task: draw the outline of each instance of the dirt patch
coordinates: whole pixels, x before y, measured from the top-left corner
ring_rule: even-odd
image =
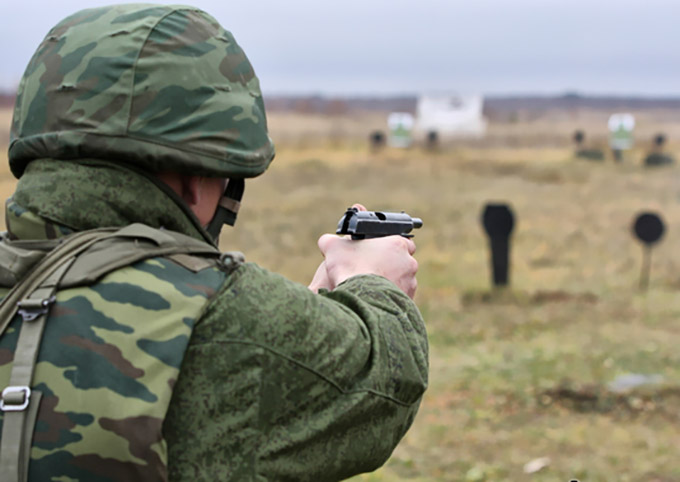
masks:
[[[586,292],[584,293],[570,293],[565,291],[557,290],[555,291],[536,291],[531,297],[532,304],[556,303],[561,302],[572,302],[593,304],[597,302],[598,298],[595,294]]]
[[[543,391],[537,397],[538,404],[544,408],[551,407],[557,407],[581,413],[597,413],[623,417],[646,415],[659,415],[674,421],[680,420],[677,408],[680,401],[680,387],[666,387],[651,389],[638,389],[623,393],[616,393],[600,386],[591,386],[575,387],[561,386],[556,388]]]
[[[545,291],[539,291],[532,293],[514,290],[506,290],[500,289],[489,291],[470,291],[463,294],[461,300],[463,306],[467,306],[497,304],[506,304],[520,306],[540,305],[550,303],[581,303],[592,304],[597,303],[598,298],[595,294],[587,292],[579,293],[573,293],[561,290]]]
[[[9,132],[11,123],[12,115],[12,109],[8,108],[0,108],[0,149],[5,150],[9,142]]]

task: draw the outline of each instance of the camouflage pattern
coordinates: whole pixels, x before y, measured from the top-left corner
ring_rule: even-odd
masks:
[[[317,293],[248,262],[229,275],[210,267],[195,273],[165,258],[154,258],[114,271],[90,286],[60,290],[48,322],[33,387],[45,392],[32,450],[30,481],[194,481],[337,480],[381,466],[412,423],[427,384],[428,348],[424,322],[413,301],[388,280],[377,276],[356,276],[330,292]],[[54,27],[32,59],[21,86],[12,129],[11,169],[21,179],[6,211],[11,237],[22,239],[54,238],[93,227],[122,226],[137,222],[178,231],[198,239],[208,239],[192,213],[168,192],[125,164],[148,170],[172,170],[218,176],[255,176],[265,169],[273,156],[257,81],[249,63],[231,36],[206,14],[189,7],[120,5],[80,12]],[[0,340],[0,384],[5,384],[21,320],[15,320]]]
[[[84,159],[66,162],[55,162],[49,158],[31,162],[17,185],[7,217],[8,231],[18,238],[41,238],[40,228],[45,227],[48,231],[43,235],[49,239],[78,230],[91,229],[104,226],[111,227],[123,227],[133,222],[139,222],[155,227],[161,227],[185,234],[200,240],[212,241],[193,214],[176,195],[167,189],[162,190],[147,178],[129,170],[123,165],[112,162]],[[39,221],[32,223],[27,222],[13,223],[17,216],[31,216],[32,212],[39,215]],[[28,232],[16,233],[20,229],[33,229]],[[140,202],[139,194],[144,192],[144,202]],[[177,199],[168,199],[169,194]]]
[[[378,276],[358,276],[321,295],[248,262],[226,278],[212,269],[194,274],[165,259],[154,259],[114,272],[92,287],[61,291],[49,321],[34,387],[46,393],[36,438],[29,480],[46,480],[46,472],[69,477],[55,480],[91,480],[140,481],[165,480],[161,463],[168,461],[168,481],[337,480],[382,466],[413,421],[427,383],[427,338],[423,321],[414,303],[392,283]],[[11,201],[7,213],[16,232],[27,232],[29,223],[37,240],[62,228],[38,228],[40,217]],[[6,383],[19,321],[15,320],[8,334],[0,339],[0,384]],[[160,401],[156,414],[130,416],[130,410],[150,408],[152,397],[168,396],[183,352],[184,357],[164,421]],[[98,213],[104,226],[115,215],[113,202]],[[92,178],[109,174],[90,167]],[[81,194],[75,191],[72,200],[79,207]],[[40,446],[43,435],[53,444]],[[218,285],[220,290],[206,302]],[[184,351],[191,326],[193,331]],[[75,409],[71,403],[85,403]]]
[[[74,230],[57,224],[53,222],[48,221],[16,203],[13,198],[9,198],[6,203],[5,210],[5,220],[7,228],[6,236],[9,240],[28,239],[53,239],[62,238],[74,232]]]
[[[34,435],[28,480],[167,481],[167,446],[162,433],[162,426],[192,329],[208,301],[223,283],[226,274],[215,267],[194,272],[164,258],[152,258],[110,273],[93,286],[60,290],[47,321],[32,387],[43,394]],[[0,340],[0,387],[7,387],[22,319],[17,314]],[[20,224],[26,219],[35,224],[35,215],[18,217],[15,224]],[[4,298],[8,287],[1,290]],[[3,417],[0,411],[0,430]]]
[[[423,321],[414,303],[392,283],[378,276],[358,276],[321,295],[248,262],[231,275],[194,330],[164,428],[168,443],[170,479],[181,481],[335,481],[380,467],[411,425],[427,383],[427,339]]]
[[[129,163],[150,171],[172,171],[219,177],[254,177],[266,170],[274,155],[273,144],[268,136],[264,107],[258,80],[249,61],[230,33],[208,14],[192,7],[135,4],[119,5],[83,10],[65,19],[49,32],[30,61],[19,87],[11,132],[9,155],[11,171],[20,178],[28,162],[40,158],[61,159],[95,158]]]

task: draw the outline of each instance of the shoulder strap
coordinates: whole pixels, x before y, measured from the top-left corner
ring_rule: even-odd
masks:
[[[203,241],[172,231],[155,229],[142,224],[133,224],[111,234],[90,247],[80,255],[61,281],[60,288],[68,288],[92,284],[102,276],[118,268],[130,265],[138,261],[158,256],[170,256],[172,260],[175,255],[198,255],[219,259],[220,254],[219,250]],[[206,263],[197,263],[197,267],[206,267]]]
[[[140,224],[134,224],[121,229],[106,228],[81,232],[67,237],[32,268],[12,289],[0,304],[0,336],[6,330],[18,309],[23,321],[16,346],[9,384],[2,392],[0,399],[0,408],[4,413],[0,451],[0,473],[7,482],[22,482],[27,480],[31,443],[41,396],[40,392],[30,389],[42,337],[50,305],[54,302],[57,288],[71,287],[92,283],[105,274],[116,269],[150,257],[188,254],[210,256],[219,259],[220,251],[208,244],[175,232],[159,230]]]
[[[9,384],[2,392],[0,399],[0,409],[4,412],[2,432],[0,443],[0,471],[8,482],[18,482],[27,480],[31,441],[41,397],[40,392],[31,393],[31,384],[41,340],[50,305],[54,302],[54,294],[61,278],[73,263],[77,255],[97,241],[110,234],[111,230],[98,230],[93,232],[86,232],[75,235],[46,255],[8,294],[0,305],[0,334],[5,331],[17,309],[23,320],[15,351]]]
[[[115,231],[107,228],[81,232],[65,238],[63,243],[59,245],[46,255],[41,261],[37,263],[25,277],[13,287],[0,304],[0,335],[3,334],[16,312],[18,302],[38,287],[56,268],[82,252],[98,241]]]

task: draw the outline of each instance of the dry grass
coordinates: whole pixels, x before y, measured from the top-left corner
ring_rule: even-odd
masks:
[[[680,474],[673,449],[680,441],[677,410],[680,376],[678,314],[680,213],[677,167],[654,170],[641,168],[644,146],[631,154],[624,165],[573,160],[568,142],[552,142],[563,135],[568,139],[576,124],[555,122],[553,126],[540,125],[545,136],[532,145],[536,125],[499,126],[488,144],[464,143],[434,154],[417,149],[372,154],[357,140],[334,145],[283,143],[272,172],[250,184],[241,224],[225,244],[246,250],[250,258],[305,283],[319,259],[308,252],[318,234],[331,230],[345,206],[357,200],[374,209],[406,210],[425,219],[425,227],[416,235],[421,266],[417,299],[428,324],[431,346],[431,384],[416,422],[385,467],[362,480],[473,481],[559,480],[678,481]],[[500,296],[490,291],[487,244],[478,221],[483,204],[493,199],[511,203],[519,219],[513,242],[513,290]],[[638,291],[642,247],[629,235],[633,217],[642,209],[660,212],[669,226],[664,241],[654,250],[651,288],[645,295]],[[618,395],[607,390],[608,383],[626,373],[661,374],[666,382],[660,387]],[[526,462],[547,456],[551,463],[533,475],[523,473]],[[677,124],[648,121],[647,132],[673,132]]]
[[[631,153],[625,164],[595,163],[572,159],[568,138],[582,120],[555,116],[551,120],[527,120],[524,124],[492,126],[489,142],[471,142],[448,146],[435,154],[417,148],[369,153],[364,136],[377,119],[300,119],[271,117],[272,135],[279,143],[278,155],[270,173],[249,183],[238,227],[222,235],[222,248],[244,250],[249,259],[305,284],[320,260],[313,245],[320,233],[332,231],[343,210],[353,202],[361,202],[372,209],[403,210],[423,218],[426,225],[416,235],[420,265],[418,302],[428,325],[431,347],[431,382],[417,420],[386,466],[361,480],[472,481],[565,481],[575,478],[586,481],[680,481],[676,450],[680,443],[678,406],[680,401],[680,295],[680,215],[678,167],[642,169],[643,149]],[[480,209],[491,199],[511,203],[518,218],[512,249],[512,289],[501,293],[490,291],[487,243],[479,224]],[[642,210],[658,211],[668,224],[665,238],[653,252],[651,286],[646,294],[637,289],[642,249],[629,233],[634,216]],[[608,382],[625,373],[661,374],[665,381],[659,386],[617,395],[607,389]],[[679,132],[677,118],[639,114],[642,132]],[[550,464],[530,476],[523,471],[526,462],[548,456]],[[333,123],[346,125],[347,136],[328,136]],[[2,195],[11,192],[12,181],[0,176]]]
[[[11,109],[0,109],[0,179],[2,179],[6,173],[9,173],[8,163],[7,162],[7,147],[9,140],[9,127],[11,123],[11,117],[12,113]],[[1,194],[5,194],[4,190]]]

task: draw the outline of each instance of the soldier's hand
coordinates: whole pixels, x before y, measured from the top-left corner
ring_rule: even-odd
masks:
[[[325,261],[322,261],[316,271],[312,281],[309,285],[308,288],[317,294],[319,289],[326,289],[331,290],[336,286],[332,284],[328,276],[326,269]],[[366,209],[363,205],[359,204],[355,204],[351,207],[358,209],[360,211],[366,211]]]
[[[353,276],[363,274],[374,274],[382,276],[393,282],[410,297],[414,297],[417,286],[416,274],[418,269],[418,264],[413,255],[416,249],[415,243],[410,239],[399,236],[392,236],[354,241],[349,238],[326,234],[319,239],[318,244],[325,260],[319,268],[315,277],[317,286],[332,289],[345,280]]]
[[[316,293],[320,289],[326,289],[330,290],[334,288],[331,284],[328,276],[326,268],[325,261],[323,261],[317,269],[312,281],[308,287],[308,288]]]

